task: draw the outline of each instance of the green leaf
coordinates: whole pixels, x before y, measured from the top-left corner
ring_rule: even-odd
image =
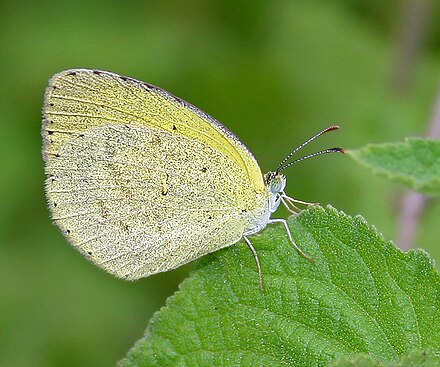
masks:
[[[369,145],[360,149],[347,151],[348,155],[377,174],[387,177],[396,182],[402,183],[409,188],[429,194],[440,194],[440,141],[418,138],[410,138],[403,142]]]
[[[153,316],[145,335],[121,362],[121,366],[272,366],[326,366],[336,358],[362,352],[386,361],[394,361],[412,348],[440,350],[439,332],[440,278],[428,256],[422,251],[402,252],[392,244],[383,240],[379,233],[360,217],[353,218],[331,208],[313,207],[305,211],[296,219],[290,218],[289,225],[298,245],[317,261],[313,264],[300,256],[289,241],[282,225],[273,225],[251,239],[259,254],[265,285],[265,293],[259,289],[257,270],[252,253],[243,242],[205,257],[199,263],[198,268],[167,301],[167,305]]]
[[[403,356],[396,361],[389,363],[385,363],[367,354],[359,354],[348,357],[341,357],[329,365],[329,367],[436,367],[440,366],[440,356],[431,351],[427,351],[413,350]]]

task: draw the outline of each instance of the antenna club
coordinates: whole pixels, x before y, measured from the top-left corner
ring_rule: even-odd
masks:
[[[347,150],[344,149],[339,147],[336,147],[332,148],[327,149],[332,152],[339,152],[343,154],[347,153]]]
[[[323,132],[327,132],[339,129],[341,127],[338,125],[333,125],[331,126],[324,130],[326,131]]]

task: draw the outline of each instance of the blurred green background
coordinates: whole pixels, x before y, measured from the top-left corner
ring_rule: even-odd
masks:
[[[0,33],[2,73],[0,106],[2,130],[0,148],[1,175],[0,180],[0,366],[113,366],[142,335],[152,313],[160,308],[191,269],[191,265],[133,283],[118,280],[94,267],[73,250],[50,220],[44,196],[40,130],[43,93],[50,75],[67,68],[86,67],[113,71],[155,84],[197,105],[227,125],[254,152],[264,172],[274,168],[291,149],[320,129],[337,122],[342,129],[324,137],[303,153],[331,146],[354,148],[373,142],[397,141],[407,136],[423,136],[428,131],[439,87],[440,55],[440,7],[437,1],[276,1],[108,1],[104,2],[16,1],[1,1]],[[391,241],[399,235],[398,221],[404,190],[370,174],[341,154],[313,159],[287,170],[289,194],[304,200],[330,204],[352,215],[361,214]],[[423,214],[415,243],[439,259],[440,211],[438,202],[430,201]]]

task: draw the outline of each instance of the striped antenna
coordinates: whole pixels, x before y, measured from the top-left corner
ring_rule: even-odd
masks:
[[[309,158],[319,155],[330,153],[335,153],[339,152],[344,153],[346,152],[341,148],[333,148],[327,149],[305,156],[295,160],[287,164],[286,163],[291,157],[308,144],[320,136],[328,132],[339,129],[339,126],[333,125],[319,132],[307,140],[296,148],[285,157],[279,165],[276,171],[278,173],[290,166],[294,164]]]

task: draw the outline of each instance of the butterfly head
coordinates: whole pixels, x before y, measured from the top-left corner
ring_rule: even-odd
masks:
[[[269,171],[264,177],[265,183],[269,193],[269,209],[270,213],[275,212],[280,204],[284,191],[286,184],[286,177],[284,174],[274,171]]]
[[[265,182],[268,188],[269,192],[273,194],[277,194],[283,191],[284,191],[286,184],[286,177],[284,174],[274,171],[269,171],[264,177]]]

